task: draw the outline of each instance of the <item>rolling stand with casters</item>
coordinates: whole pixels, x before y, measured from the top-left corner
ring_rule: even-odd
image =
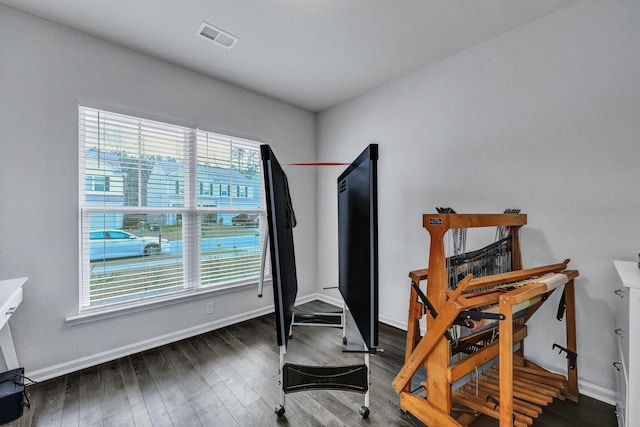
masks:
[[[258,295],[262,295],[267,249],[268,244],[270,254],[277,344],[280,349],[280,367],[281,402],[274,410],[278,417],[284,417],[286,394],[303,391],[328,390],[348,391],[364,394],[364,405],[360,407],[359,414],[364,419],[369,418],[370,355],[378,352],[378,269],[377,220],[377,170],[378,144],[369,144],[337,179],[338,215],[338,288],[344,300],[343,311],[304,314],[294,309],[298,289],[293,230],[297,223],[286,174],[269,145],[263,143],[261,147],[262,170],[264,181],[267,213],[268,239],[264,240]],[[364,362],[342,366],[311,366],[285,363],[288,339],[292,336],[292,325],[342,327],[343,334],[344,353],[358,353],[364,355]],[[351,331],[358,333],[352,339]]]
[[[360,407],[358,413],[365,420],[369,415],[370,354],[369,350],[343,350],[343,352],[354,353],[362,353],[364,357],[364,364],[337,366],[314,366],[285,363],[285,346],[280,346],[280,369],[281,401],[274,411],[278,417],[282,417],[285,413],[286,394],[304,391],[333,390],[354,392],[364,394],[364,405]],[[371,353],[376,353],[382,349],[374,349]],[[347,341],[347,337],[343,335],[343,342]]]

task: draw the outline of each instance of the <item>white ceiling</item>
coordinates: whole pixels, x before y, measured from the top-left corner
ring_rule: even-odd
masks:
[[[561,9],[580,0],[180,0],[0,0],[4,4],[225,81],[312,111],[320,111],[365,92],[377,86]],[[203,20],[239,38],[239,42],[229,51],[195,34]]]

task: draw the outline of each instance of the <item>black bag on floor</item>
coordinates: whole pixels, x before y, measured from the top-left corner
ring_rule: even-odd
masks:
[[[25,392],[24,379],[24,368],[19,368],[5,372],[0,373],[0,424],[8,423],[22,416],[23,412],[24,406],[30,406]]]

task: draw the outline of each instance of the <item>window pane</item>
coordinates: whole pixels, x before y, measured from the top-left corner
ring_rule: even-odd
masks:
[[[110,205],[136,207],[172,207],[184,205],[184,191],[175,191],[184,187],[185,151],[189,141],[189,130],[183,127],[90,109],[81,109],[81,119],[80,138],[84,145],[84,168],[87,178],[87,203],[91,205]]]
[[[93,307],[106,304],[125,302],[134,299],[146,298],[184,290],[182,251],[182,229],[178,214],[144,214],[127,212],[115,213],[83,213],[85,237],[83,247],[83,259],[89,259],[90,263],[84,270],[85,277],[82,295],[84,307]]]
[[[197,131],[197,160],[198,166],[197,179],[199,186],[197,202],[199,207],[237,208],[256,209],[260,207],[261,199],[261,179],[259,146],[256,142],[203,131]]]
[[[200,215],[201,231],[201,251],[200,262],[202,286],[211,286],[259,276],[262,244],[260,233],[260,220],[258,214],[237,213],[205,213]]]

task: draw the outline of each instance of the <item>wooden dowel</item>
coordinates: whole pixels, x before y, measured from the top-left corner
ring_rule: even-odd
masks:
[[[561,400],[565,400],[562,395],[563,388],[560,388],[542,383],[537,381],[520,377],[516,375],[515,380],[522,384],[526,386],[527,385],[541,391],[543,391],[547,394]]]
[[[533,395],[529,393],[523,392],[519,390],[513,390],[513,396],[522,400],[533,403],[543,406],[547,406],[553,400],[546,397],[538,395]],[[488,381],[484,381],[484,386],[492,390],[499,395],[500,391],[500,387],[499,384],[492,383]]]
[[[549,396],[553,398],[560,396],[560,391],[557,389],[543,384],[528,380],[521,379],[515,376],[513,380],[514,386],[518,386],[522,389],[526,390],[530,390],[537,393]],[[493,380],[499,381],[499,377],[498,373],[494,372],[489,372],[485,375]]]
[[[563,381],[565,381],[565,377],[563,375],[550,372],[543,369],[539,367],[535,367],[523,366],[514,365],[513,368],[518,371],[538,375]],[[532,363],[527,361],[526,363]]]
[[[522,413],[533,418],[537,418],[542,412],[542,409],[538,406],[532,404],[519,399],[514,399],[514,410],[518,412]],[[465,393],[460,395],[463,397],[468,394],[474,396],[476,392],[474,384],[468,383],[461,388]],[[481,384],[478,388],[478,398],[485,400],[490,393]]]
[[[536,374],[531,374],[523,372],[518,372],[516,375],[521,378],[531,380],[554,387],[560,390],[564,389],[566,385],[565,381],[558,380],[544,376],[534,375]]]
[[[468,407],[483,413],[492,417],[498,419],[500,412],[496,409],[493,408],[494,404],[485,401],[475,397],[476,396],[466,396],[463,398],[459,396],[454,396],[453,399],[454,402]],[[514,411],[515,419],[517,421],[529,425],[533,424],[533,419],[530,417]]]
[[[513,388],[514,392],[518,392],[523,396],[527,396],[538,399],[545,402],[547,404],[551,403],[554,397],[536,390],[532,389],[528,386],[524,386],[521,384],[517,384],[514,380],[513,384]],[[492,384],[496,386],[500,385],[499,379],[487,377],[485,377],[484,380],[486,384]]]
[[[517,379],[525,380],[529,382],[537,384],[541,384],[552,389],[561,390],[565,388],[566,381],[559,380],[554,378],[550,378],[546,376],[540,375],[524,372],[514,368],[514,378]],[[498,374],[498,370],[496,366],[494,366],[488,371],[496,376]]]

